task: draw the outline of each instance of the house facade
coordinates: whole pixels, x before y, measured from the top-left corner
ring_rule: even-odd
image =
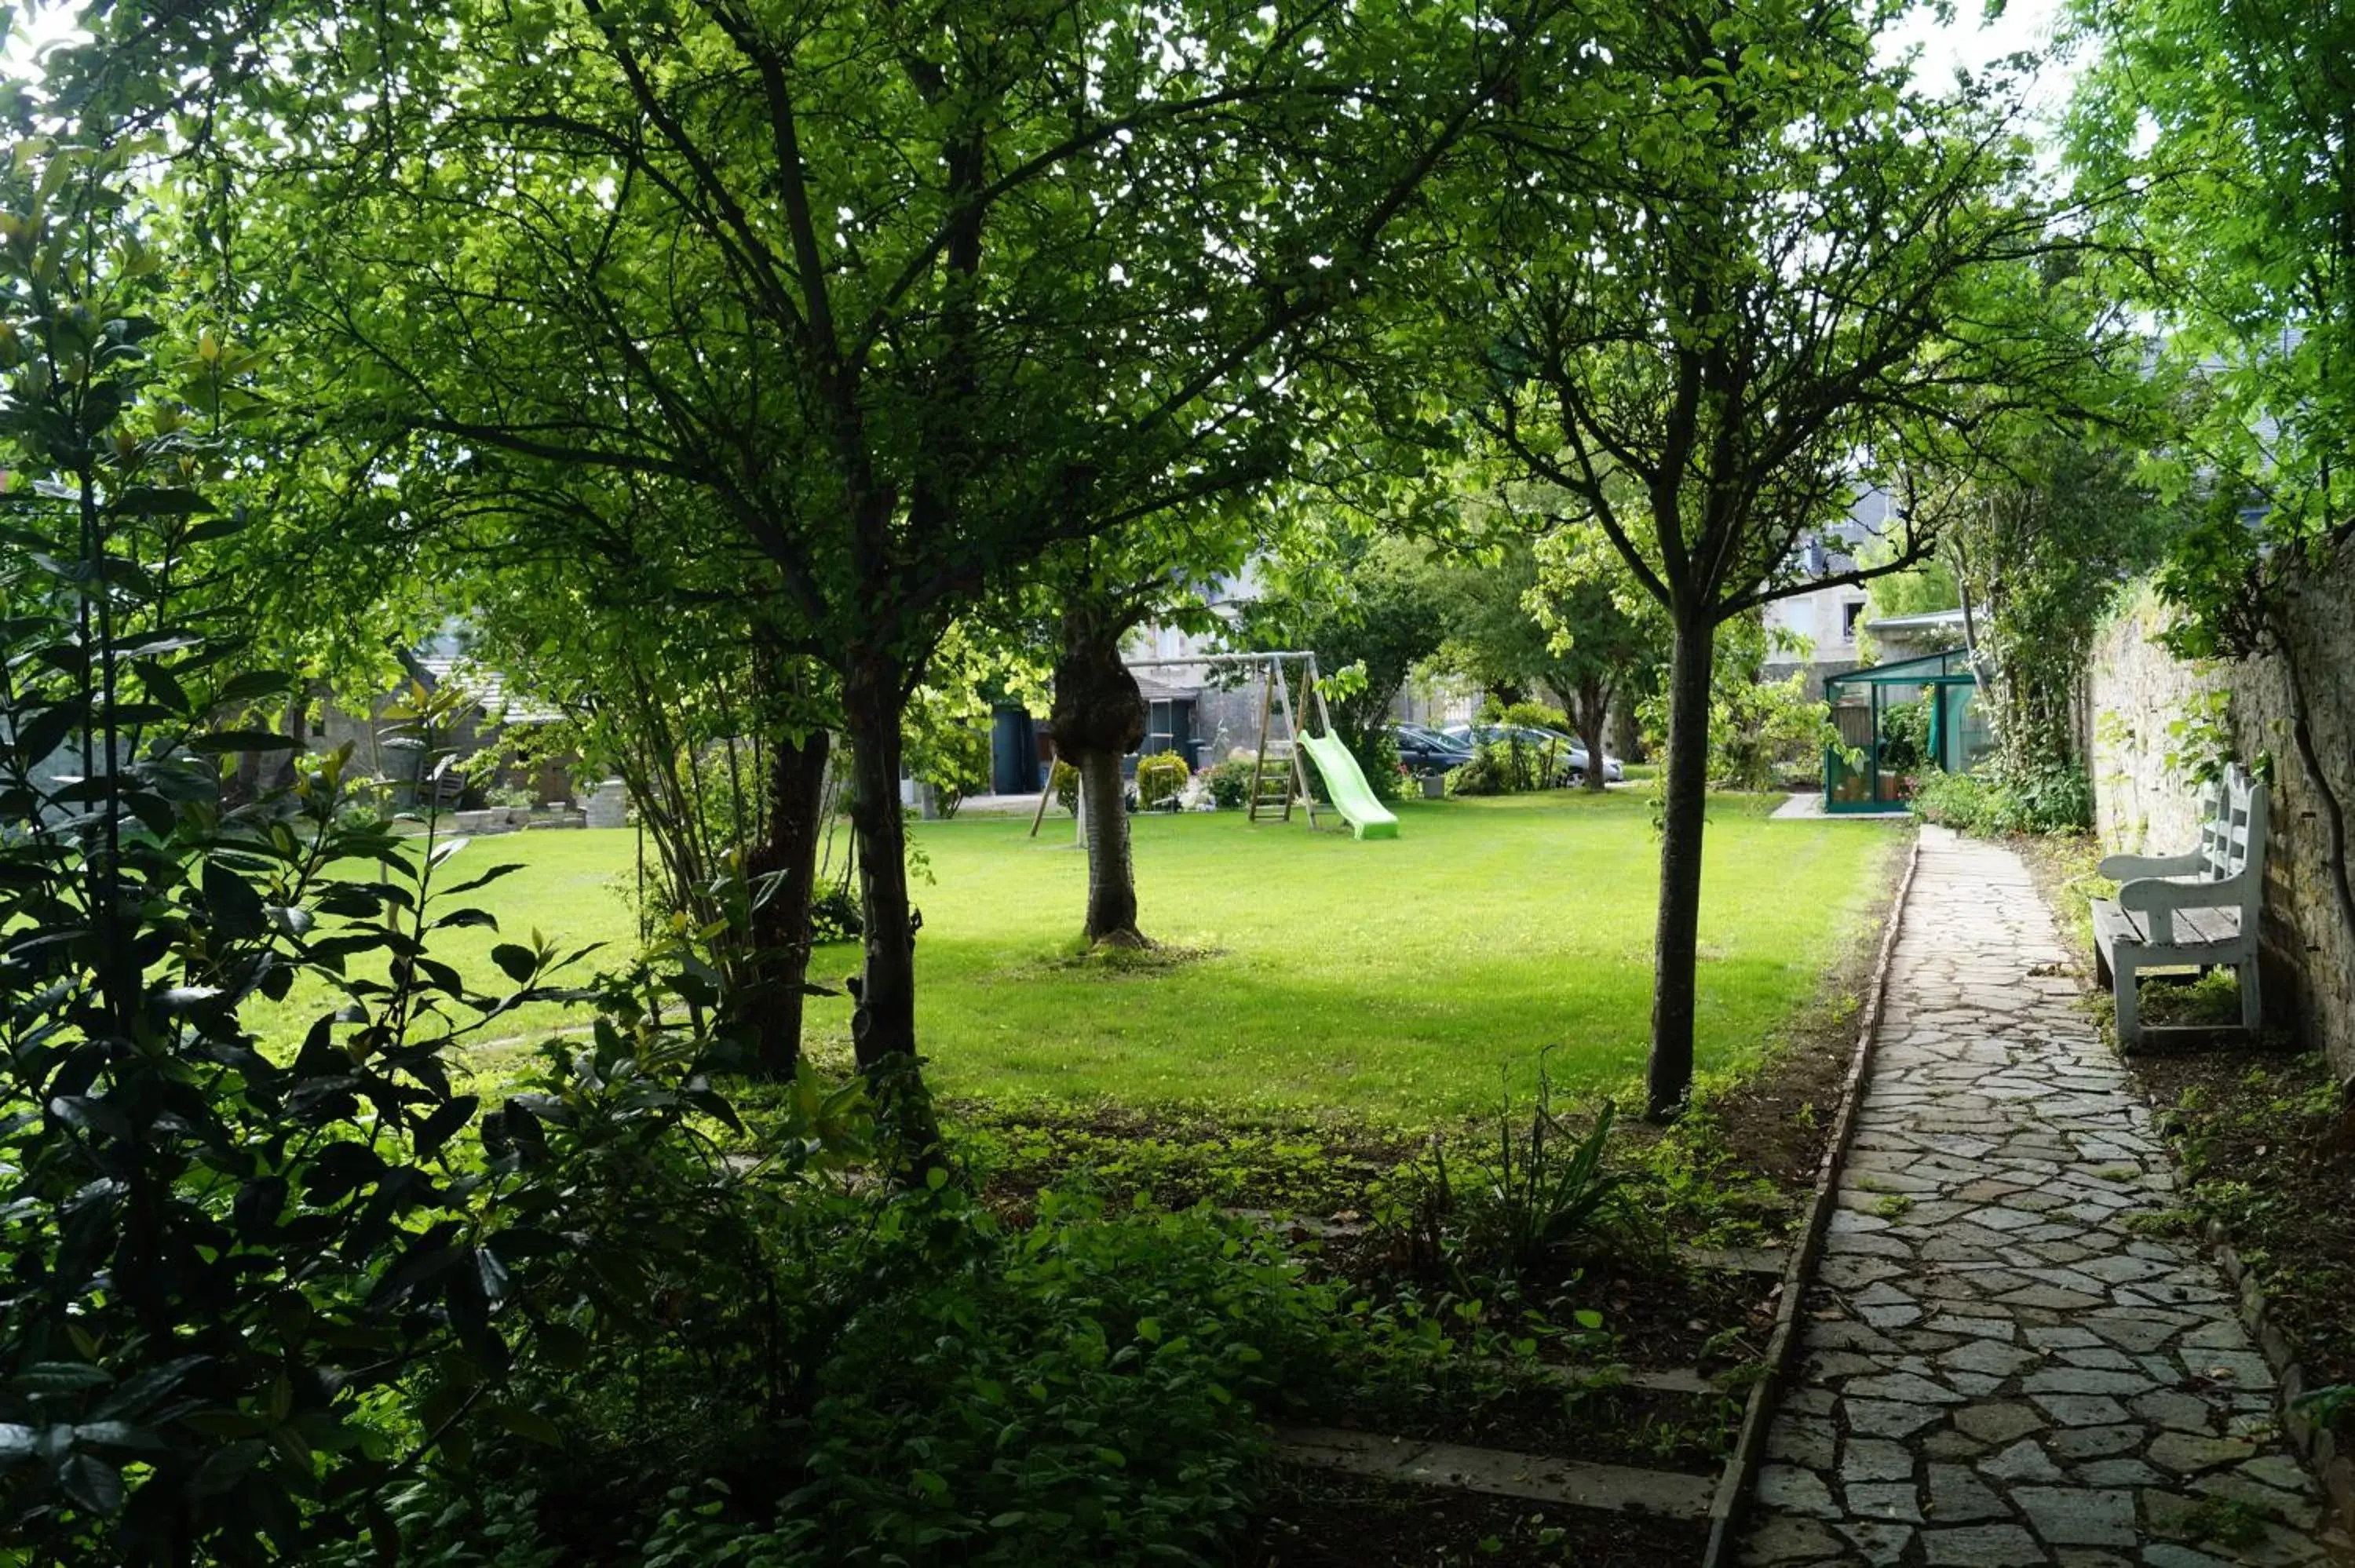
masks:
[[[1762,673],[1764,679],[1781,680],[1804,672],[1809,698],[1821,698],[1826,678],[1855,670],[1864,662],[1859,642],[1866,630],[1867,590],[1850,584],[1830,583],[1769,603],[1764,612],[1768,631],[1806,640],[1806,652],[1799,654],[1772,652]],[[1819,579],[1855,571],[1863,546],[1885,534],[1897,513],[1891,496],[1877,487],[1867,487],[1851,504],[1848,515],[1816,530],[1800,546],[1795,566],[1801,579]]]

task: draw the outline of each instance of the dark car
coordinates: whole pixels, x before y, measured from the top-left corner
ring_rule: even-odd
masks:
[[[1390,727],[1401,764],[1412,773],[1444,772],[1472,760],[1470,747],[1425,726],[1400,722]]]

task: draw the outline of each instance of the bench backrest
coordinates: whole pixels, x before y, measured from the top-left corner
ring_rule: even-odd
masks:
[[[2236,763],[2229,765],[2215,789],[2213,811],[2202,832],[2202,849],[2210,862],[2206,880],[2219,882],[2247,876],[2242,904],[2252,915],[2261,898],[2268,824],[2268,789]]]

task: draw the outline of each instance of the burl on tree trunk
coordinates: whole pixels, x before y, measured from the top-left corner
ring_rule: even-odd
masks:
[[[1052,721],[1057,754],[1072,766],[1079,775],[1089,866],[1086,935],[1092,943],[1133,947],[1150,945],[1137,928],[1137,906],[1121,765],[1123,758],[1144,739],[1147,709],[1137,683],[1120,659],[1116,640],[1067,626],[1065,652],[1056,670]]]

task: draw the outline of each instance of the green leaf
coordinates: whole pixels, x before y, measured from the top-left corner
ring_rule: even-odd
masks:
[[[492,959],[509,979],[518,984],[528,983],[538,969],[538,957],[532,949],[515,943],[500,943],[492,948]]]

